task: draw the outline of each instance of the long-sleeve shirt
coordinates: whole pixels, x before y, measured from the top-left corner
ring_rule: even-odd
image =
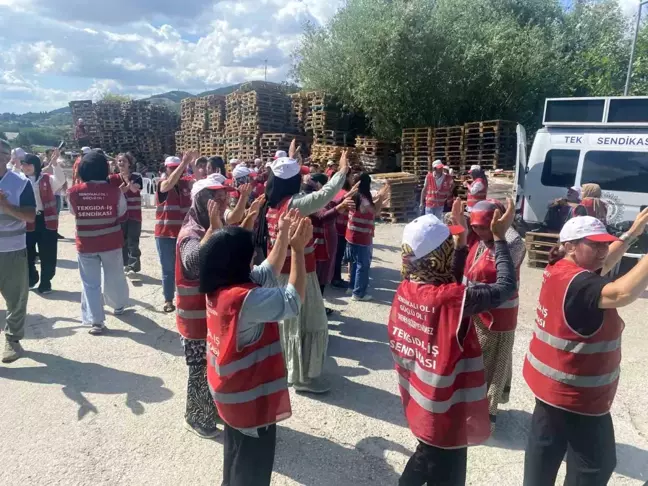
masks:
[[[52,173],[50,182],[53,194],[61,189],[66,182],[66,178],[62,168],[58,165],[52,167],[53,173]],[[34,176],[29,176],[28,179],[32,186],[36,202],[36,211],[39,212],[43,211],[43,206],[39,187],[40,177],[37,181]],[[42,178],[45,175],[41,175]]]
[[[331,201],[332,201],[342,188],[346,178],[346,173],[338,172],[332,178],[332,179],[319,190],[309,194],[299,194],[292,197],[289,208],[299,210],[302,216],[308,216],[322,209]]]

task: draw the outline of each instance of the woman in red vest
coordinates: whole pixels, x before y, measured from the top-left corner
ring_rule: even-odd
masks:
[[[355,176],[354,181],[358,186],[358,191],[353,198],[353,207],[349,212],[349,217],[345,236],[347,244],[346,255],[351,267],[349,288],[347,292],[355,301],[369,301],[373,298],[367,292],[373,249],[373,242],[375,219],[380,213],[382,207],[384,192],[380,194],[375,203],[371,191],[371,177],[365,173],[360,173]],[[389,187],[385,185],[381,191],[386,191]]]
[[[306,247],[307,288],[305,301],[298,317],[284,319],[280,324],[284,349],[288,370],[288,380],[297,392],[321,394],[329,391],[329,386],[325,379],[321,377],[328,344],[328,321],[317,277],[314,241]],[[295,158],[297,154],[296,142],[294,140],[290,148],[290,156],[279,158],[272,164],[266,189],[266,204],[261,211],[256,242],[266,241],[268,249],[271,250],[277,238],[277,225],[281,215],[295,208],[304,216],[309,216],[324,208],[341,189],[348,171],[347,154],[343,154],[340,163],[340,171],[318,191],[308,194],[299,194],[302,184],[302,168]],[[290,270],[290,257],[288,257],[278,279],[281,286],[286,284]]]
[[[496,308],[488,309],[473,316],[476,331],[483,351],[487,382],[490,417],[493,427],[496,421],[499,403],[508,403],[512,378],[512,356],[519,306],[517,291],[510,299]],[[497,277],[494,238],[491,228],[491,223],[496,211],[504,212],[504,204],[495,200],[486,200],[477,203],[470,212],[470,226],[476,238],[472,240],[464,274],[464,283],[469,286],[494,283]],[[513,228],[509,228],[505,236],[513,262],[519,287],[520,268],[526,254],[525,242]]]
[[[23,172],[31,183],[36,201],[36,222],[27,224],[27,248],[29,275],[29,285],[31,289],[38,284],[38,292],[45,295],[52,292],[51,280],[55,277],[57,261],[58,231],[58,214],[55,194],[65,183],[66,179],[62,169],[58,164],[59,151],[55,150],[52,154],[49,162],[53,171],[53,175],[42,172],[41,160],[35,155],[27,154],[21,162]],[[37,271],[35,263],[37,252],[40,258],[41,274]]]
[[[490,223],[495,241],[497,277],[495,282],[477,287],[467,287],[460,283],[468,253],[465,222],[461,200],[457,198],[452,207],[453,220],[459,225],[448,227],[433,215],[421,216],[405,227],[402,246],[403,280],[398,289],[391,308],[388,327],[390,345],[395,363],[405,415],[410,429],[419,441],[416,451],[409,461],[399,482],[399,486],[417,486],[428,485],[463,486],[466,479],[467,447],[483,443],[490,435],[487,394],[481,348],[474,328],[469,317],[499,305],[509,299],[516,289],[515,273],[505,236],[514,216],[514,206],[511,200],[504,216],[498,210]]]
[[[468,208],[471,208],[478,202],[486,199],[488,191],[488,179],[483,169],[478,165],[472,165],[469,172],[472,180],[471,182],[464,182],[464,186],[467,190],[467,204]]]
[[[576,217],[567,222],[560,233],[560,245],[550,254],[550,265],[545,269],[536,314],[536,325],[523,368],[524,378],[537,398],[525,458],[525,486],[554,485],[560,466],[567,451],[567,486],[606,486],[616,466],[615,438],[610,409],[614,400],[619,380],[621,355],[621,337],[625,324],[616,309],[630,305],[639,298],[648,285],[648,255],[644,257],[630,272],[614,281],[602,276],[619,261],[627,250],[644,231],[648,222],[648,208],[638,216],[630,230],[619,239],[608,234],[603,223],[590,216]]]
[[[336,288],[347,289],[349,284],[342,279],[342,265],[346,252],[346,230],[348,222],[349,206],[352,201],[348,198],[352,198],[356,193],[348,194],[352,189],[353,173],[349,172],[346,177],[343,187],[335,197],[332,203],[336,204],[337,215],[336,220],[336,228],[338,237],[333,279],[331,285]]]
[[[142,188],[143,184],[142,176],[134,171],[135,165],[135,160],[132,154],[128,153],[120,153],[116,158],[116,163],[119,170],[119,174],[113,174],[109,176],[109,182],[114,186],[119,187],[126,199],[128,211],[122,224],[122,229],[124,237],[123,250],[124,269],[127,274],[139,273],[141,269],[140,256],[141,258],[141,252],[139,248],[142,224],[142,201],[140,192]]]
[[[156,245],[162,269],[162,279],[163,293],[165,302],[163,310],[168,313],[176,311],[173,302],[175,290],[176,242],[177,237],[191,204],[191,194],[192,180],[182,177],[190,163],[199,155],[195,152],[186,152],[181,160],[177,157],[167,157],[165,163],[166,177],[159,184],[156,194],[156,220],[155,233]]]
[[[275,242],[267,260],[259,266],[253,266],[254,248],[254,234],[243,228],[231,227],[218,231],[200,248],[200,291],[207,293],[207,355],[209,387],[220,416],[225,423],[223,484],[230,486],[270,486],[276,443],[277,423],[289,418],[292,414],[278,321],[298,316],[307,292],[307,273],[305,259],[305,248],[312,239],[312,225],[309,219],[299,217],[297,211],[293,210],[279,216]],[[289,244],[292,264],[285,288],[276,280],[284,265]]]

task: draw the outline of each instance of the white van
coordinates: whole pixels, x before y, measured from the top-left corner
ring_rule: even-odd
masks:
[[[549,203],[555,199],[566,196],[568,188],[589,183],[599,184],[603,192],[603,199],[608,205],[608,224],[634,220],[639,212],[648,205],[648,97],[608,97],[604,98],[563,98],[546,100],[543,127],[537,132],[530,155],[526,161],[526,135],[522,126],[518,127],[518,164],[516,178],[518,208],[522,210],[523,220],[528,223],[543,223]]]

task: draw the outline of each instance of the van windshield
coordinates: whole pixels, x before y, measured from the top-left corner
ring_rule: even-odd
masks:
[[[599,184],[602,190],[626,192],[648,193],[648,152],[591,151],[586,153],[583,168],[581,183],[594,183]]]

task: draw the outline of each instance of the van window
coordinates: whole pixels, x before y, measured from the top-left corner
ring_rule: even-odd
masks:
[[[575,185],[576,174],[580,155],[580,150],[561,150],[555,149],[548,152],[545,159],[541,179],[542,185],[546,186],[561,187],[569,188]]]
[[[586,153],[583,169],[582,183],[598,183],[602,190],[627,192],[648,193],[648,156],[648,152],[591,151]]]

